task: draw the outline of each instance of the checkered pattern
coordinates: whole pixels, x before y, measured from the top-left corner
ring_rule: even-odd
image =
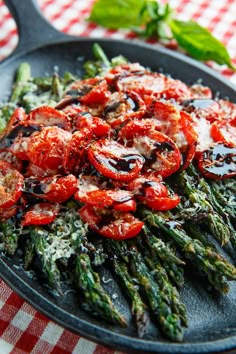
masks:
[[[2,281],[0,281],[0,353],[5,354],[10,353],[15,354],[32,353],[36,354],[43,353],[45,354],[49,353],[62,354],[71,353],[88,354],[92,353],[97,354],[118,354],[118,352],[96,344],[82,338],[64,329],[47,318],[35,310],[18,296]],[[236,65],[236,21],[235,17],[236,11],[236,1],[232,0],[170,0],[169,3],[175,9],[179,19],[193,19],[209,29],[214,35],[226,45],[235,65]],[[47,19],[58,29],[64,32],[78,36],[121,38],[127,38],[131,40],[135,40],[136,36],[131,32],[123,30],[115,31],[102,28],[85,21],[89,13],[94,0],[38,0],[40,6]],[[11,53],[16,46],[18,39],[16,26],[9,12],[3,3],[3,0],[0,0],[0,59],[2,59]],[[219,71],[227,78],[236,84],[236,74],[227,68],[214,65],[214,69]],[[163,3],[168,1],[162,0]]]

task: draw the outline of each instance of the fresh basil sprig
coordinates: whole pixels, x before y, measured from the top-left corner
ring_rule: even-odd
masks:
[[[236,68],[232,63],[228,52],[224,45],[211,34],[208,30],[192,20],[188,21],[180,21],[174,18],[174,12],[167,2],[164,6],[155,0],[97,0],[94,4],[88,21],[94,22],[102,26],[113,29],[128,28],[134,31],[138,34],[146,38],[153,37],[163,40],[170,40],[174,38],[180,47],[184,49],[190,56],[200,61],[214,61],[221,65],[226,65],[234,71]]]

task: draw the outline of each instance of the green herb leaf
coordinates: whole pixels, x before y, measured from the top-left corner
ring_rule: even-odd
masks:
[[[147,0],[97,0],[94,5],[88,21],[94,22],[100,25],[105,27],[114,29],[125,28],[129,28],[132,26],[136,26],[140,25],[140,18],[139,14],[146,1]]]
[[[221,65],[225,64],[232,69],[236,70],[232,63],[228,52],[224,45],[212,35],[209,31],[193,21],[185,21],[173,20],[169,22],[172,33],[174,37],[180,46],[194,58],[198,60],[205,61],[211,60]]]

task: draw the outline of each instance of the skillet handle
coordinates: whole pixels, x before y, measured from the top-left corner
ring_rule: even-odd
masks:
[[[43,16],[36,1],[37,0],[25,0],[21,1],[17,0],[4,0],[5,3],[16,22],[18,30],[19,36],[19,41],[17,46],[14,51],[14,55],[30,50],[49,43],[69,40],[76,37],[67,35],[59,31],[52,26],[50,24]]]

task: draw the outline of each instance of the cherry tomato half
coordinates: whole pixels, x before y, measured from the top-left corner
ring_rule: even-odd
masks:
[[[43,125],[44,126],[56,126],[60,128],[62,128],[66,130],[70,130],[71,128],[71,123],[67,115],[61,111],[49,106],[40,106],[30,111],[27,120],[33,121]]]
[[[170,196],[167,188],[159,179],[153,176],[149,177],[144,176],[140,176],[129,183],[128,189],[134,192],[136,198],[142,203],[146,205],[150,208],[156,210],[168,210],[172,209],[177,206],[180,202],[180,198],[176,195]]]
[[[146,106],[144,102],[140,96],[135,92],[132,91],[128,92],[114,92],[109,99],[104,107],[103,114],[106,120],[114,129],[119,127],[131,119],[143,117],[146,111]]]
[[[203,175],[206,177],[214,179],[222,179],[231,177],[236,176],[236,147],[228,144],[223,143],[219,143],[214,145],[210,148],[202,152],[198,162],[199,168]]]
[[[36,204],[32,207],[24,214],[23,219],[21,223],[22,226],[35,225],[46,225],[54,221],[59,212],[60,209],[58,204],[54,204],[48,203],[44,202],[46,203],[40,203]]]
[[[173,140],[166,135],[159,132],[155,130],[150,130],[142,134],[134,135],[133,143],[133,147],[143,155],[146,159],[145,167],[150,167],[163,177],[169,176],[175,172],[180,168],[181,164],[181,155],[179,150],[177,146],[173,141]]]
[[[139,220],[130,213],[122,213],[117,211],[112,213],[99,209],[93,207],[89,205],[84,205],[79,211],[80,216],[83,221],[88,224],[91,229],[101,235],[110,238],[118,240],[122,240],[130,238],[137,236],[143,227],[144,223]]]
[[[90,161],[99,173],[109,178],[116,180],[124,181],[128,181],[137,176],[141,170],[145,161],[143,156],[141,155],[133,149],[127,148],[116,142],[116,141],[106,139],[102,140],[98,140],[91,144],[88,150],[88,156]]]
[[[24,177],[15,169],[7,162],[3,160],[0,160],[0,208],[9,208],[13,206],[19,199],[21,197],[24,183]]]
[[[107,208],[107,207],[111,208],[115,210],[126,211],[136,211],[136,204],[132,193],[126,190],[100,189],[90,191],[88,190],[86,194],[83,188],[82,193],[78,190],[73,197],[81,202],[86,203],[90,205],[102,208]]]
[[[46,200],[53,203],[62,203],[66,201],[73,196],[77,188],[77,178],[71,174],[66,176],[61,176],[57,175],[52,177],[48,177],[40,179],[34,178],[29,178],[25,180],[25,191],[38,197]]]
[[[71,133],[55,126],[53,127],[43,127],[41,132],[37,132],[30,136],[29,140],[28,149],[28,156],[30,161],[34,164],[42,168],[51,170],[54,169],[60,170],[62,168],[63,158],[64,153],[67,145],[72,137]]]
[[[231,144],[236,146],[236,117],[232,119],[227,119],[219,121],[215,121],[211,126],[211,135],[215,142],[223,142],[227,144]]]

